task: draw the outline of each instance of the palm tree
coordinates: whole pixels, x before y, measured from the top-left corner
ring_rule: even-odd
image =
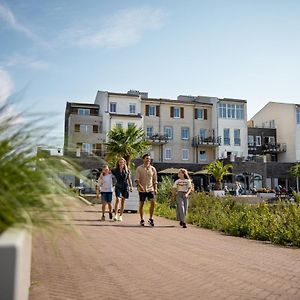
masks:
[[[299,180],[298,182],[300,175],[300,163],[297,164],[292,167],[291,167],[289,171],[292,176],[296,177],[297,191],[298,193],[299,189]]]
[[[107,158],[108,161],[114,161],[117,157],[122,157],[126,160],[128,167],[130,164],[132,159],[136,158],[138,155],[143,153],[149,150],[150,142],[145,139],[145,134],[143,128],[138,128],[134,125],[135,126],[130,126],[126,129],[119,127],[115,127],[108,132],[108,141],[106,144],[108,153]]]
[[[223,161],[221,161],[217,160],[217,161],[211,163],[204,168],[205,169],[209,172],[207,173],[210,174],[215,178],[216,182],[216,190],[218,190],[222,189],[222,180],[224,176],[230,173],[229,170],[230,168],[231,170],[233,166],[231,164],[223,165]]]

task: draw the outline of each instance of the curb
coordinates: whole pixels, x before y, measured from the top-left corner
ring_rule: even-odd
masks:
[[[77,198],[86,204],[90,206],[94,206],[94,204],[82,197],[83,196],[77,195]]]

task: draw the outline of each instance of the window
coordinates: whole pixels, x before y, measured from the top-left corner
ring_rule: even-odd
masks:
[[[75,132],[80,132],[80,124],[75,124]]]
[[[252,135],[248,135],[248,146],[254,146],[254,136]]]
[[[157,106],[151,105],[146,105],[145,108],[145,115],[147,116],[156,117],[154,116],[159,117],[160,115],[160,107],[158,104]]]
[[[168,126],[164,127],[164,135],[169,139],[173,139],[173,131],[172,127]]]
[[[172,150],[169,148],[165,148],[165,159],[168,160],[172,159]]]
[[[230,129],[228,128],[224,128],[223,134],[224,136],[224,145],[230,145]]]
[[[218,107],[219,117],[220,118],[241,119],[244,119],[244,104],[233,104],[219,103]]]
[[[296,114],[297,124],[300,124],[300,110],[299,106],[296,110]]]
[[[115,127],[116,125],[116,128],[122,128],[123,127],[122,123],[116,123]]]
[[[93,133],[98,133],[99,131],[99,126],[97,125],[93,125]]]
[[[116,113],[117,109],[117,103],[115,102],[110,102],[110,112],[112,113]]]
[[[128,128],[130,128],[135,127],[135,123],[131,122],[128,122]]]
[[[129,113],[132,114],[136,114],[136,104],[129,104]]]
[[[189,140],[189,128],[187,127],[182,127],[181,130],[181,139],[184,140]]]
[[[222,118],[226,118],[226,104],[220,103],[219,106],[219,117]]]
[[[180,108],[178,107],[174,107],[174,118],[180,118]]]
[[[204,141],[207,136],[207,132],[206,129],[200,129],[199,132],[199,134],[201,141]]]
[[[199,160],[201,161],[205,161],[206,159],[206,151],[200,150],[199,153]]]
[[[239,105],[238,103],[236,106],[236,119],[244,119],[244,105],[242,104]]]
[[[275,137],[273,136],[269,136],[268,138],[267,136],[267,141],[268,139],[267,143],[274,144],[275,144]]]
[[[83,133],[91,133],[92,131],[92,125],[87,125],[81,124],[80,127],[80,132]]]
[[[92,153],[92,144],[82,143],[82,151],[86,153]]]
[[[204,118],[204,110],[202,109],[197,109],[196,112],[196,119],[200,119],[203,120]]]
[[[256,146],[261,146],[261,136],[256,136]]]
[[[78,115],[90,115],[90,109],[88,109],[78,108]]]
[[[236,116],[235,111],[235,105],[233,104],[227,104],[227,117],[230,118],[236,119],[235,118],[235,114]]]
[[[234,144],[235,146],[239,146],[241,145],[240,134],[240,129],[234,129]]]
[[[189,149],[182,149],[182,160],[189,160]]]
[[[146,136],[149,138],[153,136],[153,127],[147,127],[146,130]]]
[[[156,106],[149,106],[149,116],[156,116]]]

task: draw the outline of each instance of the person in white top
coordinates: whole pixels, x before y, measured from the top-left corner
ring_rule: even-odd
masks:
[[[98,182],[97,197],[99,197],[99,189],[101,193],[102,211],[102,216],[101,220],[105,222],[105,214],[106,204],[108,205],[109,213],[109,219],[112,220],[112,207],[111,203],[112,201],[113,183],[111,171],[107,165],[103,166],[102,171],[99,177]]]
[[[172,193],[175,198],[176,195],[176,212],[177,220],[181,222],[179,223],[183,228],[187,228],[185,221],[186,213],[187,215],[188,205],[188,198],[192,190],[192,184],[187,171],[186,169],[180,169],[178,173],[178,177],[180,178],[175,181],[173,186]]]

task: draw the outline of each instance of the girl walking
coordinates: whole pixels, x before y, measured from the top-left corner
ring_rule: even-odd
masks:
[[[112,200],[113,184],[111,171],[107,165],[103,166],[102,171],[99,177],[98,182],[99,190],[98,188],[97,191],[97,197],[99,197],[99,191],[100,189],[101,194],[102,210],[102,216],[101,220],[105,222],[105,213],[106,205],[108,205],[109,213],[109,219],[112,220],[112,206],[111,204]]]
[[[176,197],[176,210],[177,220],[181,222],[179,223],[183,228],[187,228],[185,221],[185,217],[187,213],[188,207],[188,198],[192,190],[192,184],[187,171],[186,169],[180,169],[178,173],[179,180],[178,178],[174,183],[172,191],[174,197],[175,195]]]
[[[116,179],[115,190],[116,199],[115,206],[115,213],[114,220],[117,221],[122,221],[123,219],[122,217],[124,209],[125,204],[125,200],[129,198],[129,188],[131,193],[133,189],[131,178],[130,175],[130,171],[129,171],[124,158],[121,158],[117,161],[116,168],[111,170],[112,174],[114,175]],[[120,213],[118,216],[119,203],[121,201]]]

